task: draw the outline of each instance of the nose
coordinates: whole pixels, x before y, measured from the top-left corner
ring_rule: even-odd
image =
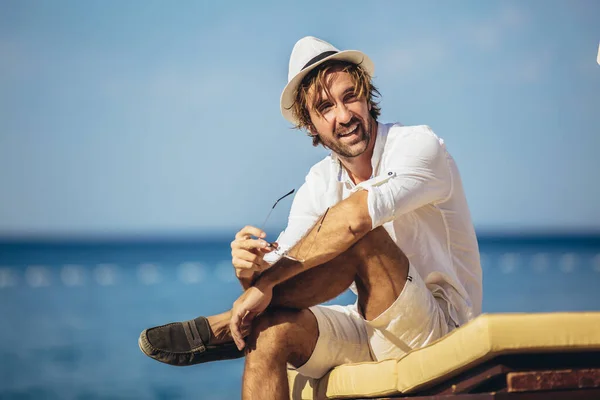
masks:
[[[344,103],[341,103],[337,108],[336,119],[339,124],[345,124],[351,121],[352,118],[352,114],[348,108]]]

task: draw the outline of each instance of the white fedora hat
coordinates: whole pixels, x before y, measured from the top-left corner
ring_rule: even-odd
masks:
[[[280,106],[282,115],[289,121],[296,124],[297,120],[293,113],[292,109],[295,99],[297,88],[305,76],[316,67],[329,60],[338,60],[347,61],[359,65],[372,77],[374,72],[374,65],[370,58],[365,54],[356,50],[350,50],[340,51],[332,45],[320,39],[310,36],[301,39],[295,44],[290,57],[288,77],[288,83],[284,89],[281,96]]]

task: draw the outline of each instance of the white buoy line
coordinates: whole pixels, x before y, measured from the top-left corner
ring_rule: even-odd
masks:
[[[41,288],[57,285],[62,285],[68,287],[80,287],[92,284],[103,286],[111,286],[119,284],[124,280],[123,275],[125,269],[130,270],[130,266],[122,266],[116,263],[100,263],[92,266],[80,264],[65,264],[57,268],[53,266],[38,264],[33,264],[26,267],[6,266],[0,265],[0,289],[24,285],[34,288]],[[515,252],[508,252],[493,256],[485,252],[480,252],[481,263],[484,270],[496,269],[504,274],[511,274],[529,268],[537,273],[546,273],[554,269],[566,274],[570,274],[590,268],[600,274],[600,253],[591,256],[585,256],[572,252],[555,254],[546,252],[541,252],[529,255],[525,255]],[[175,268],[175,274],[179,282],[189,285],[211,282],[211,278],[223,283],[236,283],[236,278],[230,260],[224,260],[211,265],[198,261],[190,261],[179,263]],[[152,262],[144,262],[135,265],[135,277],[139,283],[150,286],[160,284],[166,277],[173,274],[172,267]]]

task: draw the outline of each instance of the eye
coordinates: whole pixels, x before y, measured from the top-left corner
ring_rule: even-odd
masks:
[[[348,102],[351,101],[355,101],[357,98],[356,93],[354,92],[350,92],[344,97],[344,101]]]
[[[320,113],[324,113],[328,111],[332,106],[333,105],[329,102],[324,102],[320,104],[317,109]]]

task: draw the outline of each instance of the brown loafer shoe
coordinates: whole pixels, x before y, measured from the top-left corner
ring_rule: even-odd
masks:
[[[244,356],[244,352],[237,349],[234,342],[216,345],[208,345],[211,333],[207,319],[203,316],[192,320],[172,323],[147,329],[141,333],[138,342],[141,351],[149,357],[167,364],[177,366],[185,366],[214,361],[240,358]]]

